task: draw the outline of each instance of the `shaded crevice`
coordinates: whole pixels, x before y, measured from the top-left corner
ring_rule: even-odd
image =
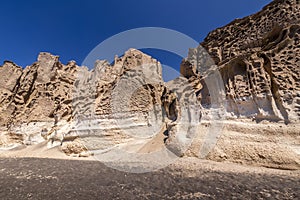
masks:
[[[264,64],[263,66],[267,73],[269,74],[270,78],[270,87],[272,95],[274,99],[276,105],[284,119],[285,124],[287,124],[290,122],[289,119],[288,113],[283,105],[279,92],[279,87],[276,81],[272,72],[271,63],[270,59],[264,54],[259,55],[264,59]]]
[[[177,103],[177,99],[172,91],[170,91],[166,88],[164,88],[163,95],[162,93],[161,100],[163,108],[164,109],[166,113],[165,113],[167,118],[173,121],[176,121],[178,116]]]
[[[29,101],[30,96],[32,93],[34,89],[35,82],[37,78],[37,74],[38,76],[37,71],[38,70],[36,70],[33,75],[32,83],[31,84],[29,88],[29,89],[24,97],[24,103],[27,104],[28,99]]]

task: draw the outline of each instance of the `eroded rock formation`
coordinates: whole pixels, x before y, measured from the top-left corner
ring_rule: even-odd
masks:
[[[299,147],[297,136],[293,128],[284,139],[284,144],[269,141],[269,136],[264,135],[266,131],[254,136],[247,132],[245,136],[227,135],[219,139],[219,133],[222,127],[213,123],[215,136],[208,130],[206,138],[219,141],[214,150],[208,155],[209,150],[201,147],[202,141],[192,139],[201,134],[211,125],[211,120],[220,121],[230,119],[252,119],[258,122],[262,120],[284,122],[288,124],[298,124],[300,117],[300,20],[300,4],[295,0],[275,0],[258,13],[242,19],[238,19],[223,27],[211,32],[200,46],[194,49],[190,49],[187,58],[181,62],[181,76],[167,83],[162,80],[162,68],[158,61],[135,49],[130,49],[121,57],[116,57],[113,64],[101,60],[96,61],[94,69],[90,70],[86,67],[80,67],[73,60],[65,65],[60,62],[58,57],[47,53],[41,53],[34,64],[23,69],[12,62],[6,61],[0,69],[0,147],[13,148],[19,144],[27,145],[39,143],[46,140],[49,147],[60,146],[67,155],[87,156],[95,152],[104,154],[114,148],[122,148],[129,152],[152,152],[166,148],[178,156],[189,155],[200,157],[204,155],[210,159],[235,161],[248,160],[267,166],[293,168],[299,167],[299,152],[290,149]],[[279,156],[272,151],[273,147],[283,153]],[[229,125],[231,135],[237,127]],[[242,130],[250,130],[242,126]],[[207,120],[201,125],[202,119]],[[138,157],[139,162],[144,158]],[[234,137],[234,142],[229,141]],[[285,133],[280,129],[279,133]]]
[[[182,63],[182,68],[189,69],[189,73],[183,73],[189,80],[195,83],[199,82],[198,76],[202,86],[196,94],[204,109],[202,110],[203,116],[202,120],[212,120],[216,117],[210,115],[216,106],[225,108],[224,118],[220,118],[221,123],[225,118],[233,121],[224,123],[223,132],[214,149],[207,157],[213,160],[238,162],[280,168],[299,168],[300,159],[299,154],[299,124],[300,114],[299,110],[300,74],[300,6],[299,1],[289,0],[274,0],[261,11],[251,16],[235,20],[227,25],[211,32],[198,48],[190,50],[187,59]],[[225,94],[224,101],[220,102],[214,94],[219,93],[221,97],[223,92],[213,91],[214,85],[218,85],[218,77],[214,83],[209,73],[216,70],[220,71],[223,82]],[[198,156],[201,151],[199,144],[204,142],[202,135],[194,143],[191,148],[190,154]],[[200,132],[211,134],[211,124],[207,123]],[[248,122],[243,125],[243,120],[251,119],[259,124],[252,124]],[[202,45],[209,52],[210,58],[203,54]],[[263,125],[269,122],[280,122],[277,124]],[[289,125],[284,127],[281,122]]]
[[[300,79],[300,6],[298,1],[292,0],[275,0],[258,13],[242,19],[237,19],[225,26],[210,32],[206,39],[201,44],[209,53],[218,66],[223,78],[225,86],[227,103],[227,111],[234,117],[252,117],[259,121],[264,119],[275,120],[283,120],[287,123],[300,120],[299,103]],[[203,94],[203,103],[210,104],[207,94],[204,87]]]
[[[49,147],[60,145],[66,153],[79,153],[73,148],[94,150],[105,149],[132,139],[130,133],[136,136],[149,137],[158,132],[164,132],[166,137],[171,136],[168,140],[169,145],[174,143],[179,144],[175,137],[178,132],[179,125],[174,122],[181,119],[181,115],[186,115],[190,112],[196,112],[200,121],[199,105],[196,111],[191,111],[191,107],[195,105],[196,99],[192,105],[188,97],[194,94],[192,88],[188,89],[188,83],[184,77],[174,81],[171,87],[167,87],[162,79],[162,71],[160,63],[156,60],[135,49],[130,49],[120,58],[116,58],[114,64],[110,65],[107,61],[97,61],[94,69],[90,71],[85,67],[79,67],[73,60],[66,65],[59,62],[58,56],[54,56],[48,53],[41,53],[36,63],[23,69],[10,62],[5,62],[0,71],[2,76],[1,101],[1,123],[3,131],[2,136],[2,145],[9,146],[20,143],[27,144],[35,144],[47,139]],[[184,103],[186,110],[180,110],[179,102]],[[88,147],[78,147],[79,139]],[[179,147],[176,152],[181,155],[185,152]]]

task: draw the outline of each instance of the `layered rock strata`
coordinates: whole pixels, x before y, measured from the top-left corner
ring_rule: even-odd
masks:
[[[101,60],[96,61],[94,69],[90,70],[86,67],[80,67],[73,60],[65,65],[60,62],[58,57],[47,53],[41,53],[35,63],[23,69],[12,62],[6,60],[0,68],[0,144],[3,148],[12,149],[20,145],[31,145],[46,141],[49,148],[59,146],[67,155],[86,156],[93,154],[104,154],[116,148],[130,152],[146,154],[166,149],[178,156],[189,156],[204,157],[219,161],[227,160],[280,168],[299,168],[299,131],[298,127],[300,116],[300,23],[299,18],[300,6],[298,1],[288,0],[275,0],[258,13],[242,19],[238,19],[225,26],[211,32],[199,47],[189,50],[187,58],[182,61],[180,70],[181,76],[167,83],[162,80],[162,68],[158,61],[135,49],[130,49],[121,57],[116,57],[113,64]],[[266,126],[275,131],[276,135],[271,135]],[[247,120],[254,120],[253,124],[246,127]],[[277,124],[263,124],[277,121]],[[142,156],[136,159],[143,160]]]

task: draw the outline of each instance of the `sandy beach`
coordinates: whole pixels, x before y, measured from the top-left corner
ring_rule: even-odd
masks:
[[[227,163],[220,163],[209,161],[200,160],[195,158],[183,158],[166,168],[153,172],[140,174],[128,173],[115,170],[108,167],[101,162],[89,160],[82,158],[81,160],[67,159],[10,157],[4,158],[0,158],[0,174],[1,178],[0,183],[0,199],[300,199],[300,193],[299,183],[300,179],[300,171],[295,171],[279,170],[256,167],[243,166]]]

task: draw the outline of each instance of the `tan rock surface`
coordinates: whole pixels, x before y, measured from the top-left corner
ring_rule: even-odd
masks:
[[[110,64],[106,61],[96,61],[95,68],[90,70],[86,67],[79,67],[73,60],[66,65],[59,62],[59,57],[46,53],[41,53],[34,64],[23,69],[12,62],[5,62],[0,68],[0,112],[0,149],[14,149],[43,144],[50,149],[58,145],[61,152],[74,156],[89,156],[93,154],[104,154],[116,149],[136,153],[151,153],[166,148],[178,156],[186,156],[205,157],[212,160],[225,161],[287,169],[300,169],[299,153],[300,139],[299,134],[300,106],[300,46],[299,4],[291,0],[276,0],[258,13],[242,19],[238,19],[223,27],[211,32],[200,46],[194,49],[190,49],[187,58],[182,61],[180,71],[182,76],[167,83],[163,82],[161,63],[138,50],[130,49],[121,57],[116,57],[114,63]],[[208,155],[204,154],[207,140],[215,137],[216,142]],[[212,136],[211,127],[217,125],[214,121],[220,123]],[[218,111],[224,107],[224,113]],[[20,152],[26,152],[23,148]]]
[[[210,32],[206,39],[201,44],[210,54],[219,68],[225,84],[227,104],[227,110],[230,115],[240,117],[252,117],[258,121],[266,119],[275,121],[282,120],[286,123],[300,120],[299,104],[300,78],[300,48],[299,44],[300,38],[300,6],[298,2],[293,0],[275,0],[256,14],[241,19],[237,19],[225,26]],[[209,100],[204,88],[203,93],[203,101],[209,104]]]

